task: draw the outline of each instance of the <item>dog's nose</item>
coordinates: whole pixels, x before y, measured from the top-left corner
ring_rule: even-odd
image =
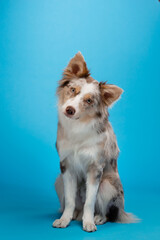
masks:
[[[66,108],[66,111],[67,115],[74,115],[76,111],[75,110],[73,107],[69,106]]]

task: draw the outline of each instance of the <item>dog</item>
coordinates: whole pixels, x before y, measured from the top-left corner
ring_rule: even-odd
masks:
[[[108,221],[113,222],[128,223],[135,222],[136,218],[131,214],[124,212],[124,194],[117,167],[117,160],[119,153],[116,137],[114,133],[111,125],[108,119],[108,108],[121,97],[123,90],[117,86],[103,82],[100,83],[91,77],[84,58],[79,51],[70,61],[63,73],[63,76],[59,83],[57,90],[58,100],[58,115],[59,119],[58,126],[56,147],[60,158],[60,165],[61,173],[55,183],[55,188],[60,202],[62,214],[61,218],[53,221],[53,227],[59,228],[63,228],[67,227],[72,219],[82,220],[83,224],[83,230],[89,232],[93,232],[97,230],[96,225],[104,224]]]

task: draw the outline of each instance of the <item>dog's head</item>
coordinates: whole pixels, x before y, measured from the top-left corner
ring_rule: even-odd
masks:
[[[63,78],[59,81],[59,85],[57,91],[59,99],[59,110],[68,118],[81,121],[89,121],[94,118],[99,118],[106,113],[106,109],[111,105],[117,100],[118,100],[123,91],[122,89],[114,85],[104,83],[100,83],[92,78],[88,69],[85,61],[81,53],[79,51],[70,61],[63,73]]]

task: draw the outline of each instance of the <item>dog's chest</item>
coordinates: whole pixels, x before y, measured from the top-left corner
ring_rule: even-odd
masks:
[[[97,143],[98,139],[94,139],[94,137],[92,138],[85,139],[82,141],[77,141],[79,142],[74,141],[74,139],[69,141],[68,139],[64,139],[60,141],[59,142],[59,150],[61,162],[63,159],[67,158],[67,161],[72,169],[73,167],[75,171],[81,171],[85,172],[89,165],[99,160],[99,152],[100,150]]]

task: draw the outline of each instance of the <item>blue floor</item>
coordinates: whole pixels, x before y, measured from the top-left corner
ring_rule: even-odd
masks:
[[[52,228],[52,223],[56,218],[60,216],[57,210],[59,205],[58,200],[54,192],[50,194],[46,194],[39,195],[39,193],[33,192],[26,190],[19,189],[17,192],[15,190],[4,194],[1,199],[0,208],[1,215],[0,216],[0,239],[3,240],[8,239],[48,239],[82,239],[87,240],[110,239],[115,240],[126,239],[128,240],[137,239],[160,240],[160,209],[159,205],[160,201],[160,193],[144,193],[132,191],[127,191],[126,196],[126,210],[132,212],[142,219],[140,223],[132,224],[122,224],[108,223],[98,227],[96,232],[92,233],[83,232],[81,222],[73,221],[71,222],[70,226],[65,229],[58,229]]]

